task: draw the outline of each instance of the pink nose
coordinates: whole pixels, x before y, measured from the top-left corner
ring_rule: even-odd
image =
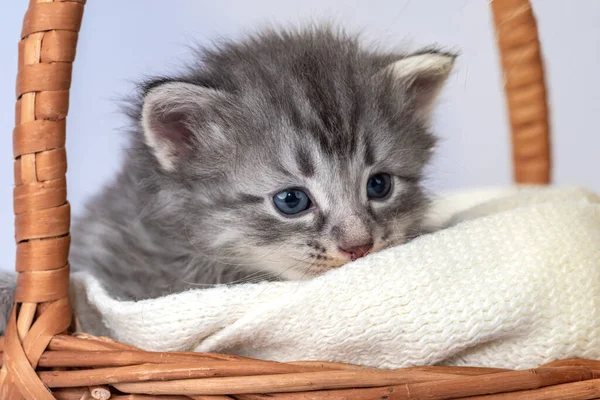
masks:
[[[346,248],[339,247],[340,252],[348,256],[353,260],[360,258],[368,254],[371,249],[372,249],[373,243],[369,243],[363,244]]]

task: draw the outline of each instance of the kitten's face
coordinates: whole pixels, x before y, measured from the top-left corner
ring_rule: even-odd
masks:
[[[353,145],[349,133],[340,139],[339,147],[324,148],[320,135],[314,132],[302,132],[296,127],[282,124],[269,131],[259,130],[264,139],[258,143],[237,147],[236,163],[224,169],[228,171],[209,186],[205,183],[196,186],[195,199],[205,198],[200,210],[194,210],[196,203],[192,200],[188,215],[201,211],[202,215],[191,229],[197,241],[206,241],[206,233],[210,231],[211,248],[240,264],[252,264],[291,279],[311,276],[342,265],[366,253],[404,242],[408,234],[414,234],[427,202],[419,185],[421,170],[428,158],[432,139],[426,132],[415,133],[411,126],[412,135],[404,135],[394,129],[403,129],[374,121],[359,121]],[[244,124],[244,131],[256,129],[250,124]],[[217,185],[226,188],[222,194]],[[219,193],[215,198],[209,194]]]
[[[360,52],[353,41],[342,42],[331,36],[279,39],[289,46],[280,48],[281,53],[260,54],[266,44],[250,53],[238,54],[225,65],[219,65],[219,56],[240,49],[232,45],[212,55],[202,75],[175,82],[162,83],[150,91],[144,100],[143,123],[145,138],[165,174],[181,184],[178,189],[178,214],[184,216],[183,228],[192,248],[218,262],[271,273],[289,279],[307,278],[337,267],[371,252],[400,243],[416,233],[428,202],[420,185],[422,172],[429,159],[435,139],[427,130],[428,113],[439,87],[448,74],[453,57],[437,53],[394,59]]]

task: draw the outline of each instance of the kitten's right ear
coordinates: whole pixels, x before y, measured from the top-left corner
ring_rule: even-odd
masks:
[[[152,150],[161,167],[167,171],[175,171],[178,161],[189,154],[202,140],[203,133],[215,125],[209,123],[210,115],[215,102],[223,99],[224,95],[220,91],[184,82],[166,82],[151,87],[144,95],[141,116],[141,121],[145,142]]]

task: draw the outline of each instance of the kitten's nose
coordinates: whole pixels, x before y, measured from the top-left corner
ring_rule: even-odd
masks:
[[[350,257],[352,261],[367,255],[373,246],[373,241],[366,243],[354,246],[348,246],[343,248],[339,247],[340,252]]]

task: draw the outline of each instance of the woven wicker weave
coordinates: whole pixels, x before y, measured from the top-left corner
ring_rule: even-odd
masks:
[[[18,282],[15,307],[0,349],[3,353],[3,366],[0,372],[0,399],[7,399],[183,399],[400,399],[447,399],[451,398],[490,399],[583,399],[600,398],[600,360],[563,360],[529,371],[513,371],[488,368],[424,367],[383,371],[342,364],[322,362],[278,363],[218,354],[145,352],[109,339],[82,335],[69,335],[72,318],[68,297],[68,255],[70,214],[66,194],[65,118],[67,114],[72,66],[85,0],[31,0],[23,25],[19,47],[16,117],[14,133],[15,181],[14,200]],[[515,177],[517,182],[548,183],[550,175],[549,141],[545,87],[535,20],[527,0],[496,0],[491,3],[498,35],[512,130]]]

